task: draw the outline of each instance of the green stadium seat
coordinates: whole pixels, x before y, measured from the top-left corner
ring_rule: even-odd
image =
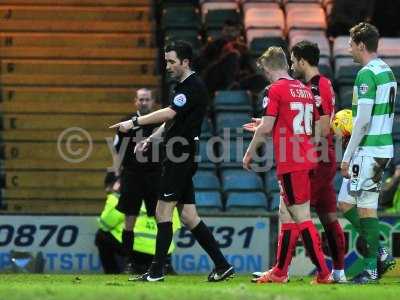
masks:
[[[287,54],[288,50],[288,47],[286,42],[282,37],[274,36],[272,37],[255,37],[250,43],[250,52],[251,50],[253,56],[258,57],[268,49],[269,47],[274,46],[282,47],[285,51]]]
[[[335,81],[339,84],[350,84],[350,85],[354,84],[355,79],[358,72],[361,68],[361,65],[356,64],[354,63],[352,58],[340,58],[340,57],[335,59],[335,77],[334,75]]]
[[[199,51],[202,46],[202,43],[200,35],[197,29],[179,29],[174,30],[166,30],[164,33],[164,43],[167,43],[171,41],[179,40],[183,40],[188,42],[191,44],[195,51]]]
[[[327,58],[321,58],[318,65],[320,73],[325,76],[332,80],[333,80],[333,72],[331,67],[330,60]]]
[[[251,43],[253,39],[258,38],[264,38],[269,37],[267,38],[275,37],[279,37],[284,38],[284,35],[281,29],[275,29],[265,28],[267,29],[261,28],[253,28],[255,29],[250,29],[246,30],[246,38],[248,47],[250,48]]]
[[[219,10],[211,10],[205,15],[205,19],[204,24],[207,29],[219,29],[223,27],[225,21],[227,20],[231,20],[236,22],[240,22],[240,17],[238,11],[233,9],[223,9]]]
[[[337,106],[341,109],[347,108],[351,108],[352,106],[353,90],[353,86],[351,85],[340,85],[339,90],[339,99],[337,99]]]
[[[248,112],[252,110],[251,103],[250,95],[248,91],[217,91],[214,98],[214,107],[215,111],[241,111]]]
[[[162,18],[161,25],[164,30],[169,29],[200,29],[201,25],[201,21],[199,11],[196,7],[189,5],[178,5],[176,6],[169,6],[164,8]]]

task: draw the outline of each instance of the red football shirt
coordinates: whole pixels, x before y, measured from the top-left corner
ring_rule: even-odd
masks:
[[[312,92],[314,96],[316,106],[318,110],[320,116],[329,116],[332,122],[335,112],[335,94],[330,80],[322,75],[315,75],[307,84],[307,86],[310,87]],[[329,162],[336,162],[335,149],[333,139],[333,133],[331,132],[327,137],[328,154]],[[325,158],[322,154],[319,161],[323,162],[327,162]],[[322,144],[323,148],[326,144]]]
[[[277,166],[277,175],[304,170],[316,168],[317,156],[316,149],[312,140],[314,132],[314,121],[319,119],[319,115],[315,103],[313,95],[310,89],[298,80],[280,79],[269,86],[264,103],[266,116],[274,116],[276,119],[273,129],[272,134],[274,149],[274,153]]]

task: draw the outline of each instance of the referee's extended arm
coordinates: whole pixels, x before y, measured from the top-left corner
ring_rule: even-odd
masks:
[[[109,127],[110,128],[122,128],[125,130],[144,125],[163,123],[174,118],[177,112],[169,107],[165,108],[161,109],[146,115],[131,119],[131,120],[120,122]]]

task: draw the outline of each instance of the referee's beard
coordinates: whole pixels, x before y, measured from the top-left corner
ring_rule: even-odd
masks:
[[[140,115],[144,116],[142,115],[146,115],[150,113],[151,111],[151,109],[149,108],[139,108],[138,110],[140,114]]]

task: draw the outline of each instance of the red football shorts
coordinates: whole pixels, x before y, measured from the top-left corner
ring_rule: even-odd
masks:
[[[278,181],[283,199],[286,205],[289,206],[297,204],[303,204],[310,200],[311,196],[310,170],[303,170],[301,171],[297,171],[284,174],[278,175]]]
[[[315,209],[318,214],[335,213],[337,210],[336,194],[333,183],[336,173],[336,162],[331,163],[319,163],[316,169],[310,172],[311,186],[311,206],[315,208]]]

